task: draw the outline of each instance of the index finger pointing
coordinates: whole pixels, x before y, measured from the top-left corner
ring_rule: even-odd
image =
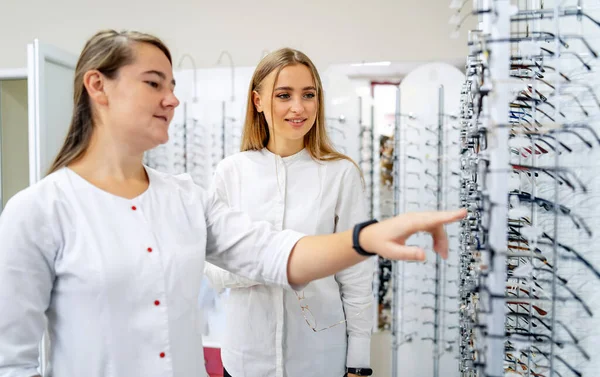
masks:
[[[413,233],[421,231],[428,231],[438,226],[455,222],[465,217],[467,213],[465,208],[457,210],[451,211],[422,212],[418,213],[406,214],[409,219],[407,227],[410,232]]]

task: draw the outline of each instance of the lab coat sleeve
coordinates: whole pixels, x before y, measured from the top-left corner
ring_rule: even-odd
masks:
[[[340,287],[342,301],[347,323],[347,330],[348,342],[346,363],[347,367],[365,368],[370,366],[370,343],[372,331],[374,324],[374,298],[372,285],[374,277],[376,258],[370,258],[338,273],[334,276]],[[336,228],[336,232],[352,229],[355,224],[368,220],[367,204],[360,173],[356,167],[351,165],[344,173],[336,207],[336,215],[338,219]]]
[[[211,263],[207,262],[205,265],[204,273],[217,293],[221,293],[225,288],[245,288],[260,284],[257,282],[230,272]],[[218,165],[215,173],[211,190],[224,204],[230,207],[230,205],[227,194],[227,189],[225,181],[223,177],[222,165]]]
[[[204,200],[205,219],[207,228],[207,236],[206,255],[207,261],[244,279],[233,278],[232,282],[245,285],[259,283],[281,286],[285,288],[300,289],[303,287],[290,287],[287,275],[287,268],[289,257],[294,246],[305,235],[291,230],[278,231],[269,223],[265,221],[253,222],[249,215],[229,208],[226,202],[222,200],[216,189],[208,192],[203,192]],[[211,281],[219,282],[208,275]]]
[[[0,377],[27,377],[38,375],[38,349],[46,324],[45,312],[49,306],[54,278],[54,261],[59,245],[57,241],[60,237],[52,229],[55,223],[47,214],[50,203],[29,188],[17,194],[10,199],[0,217],[0,371]]]

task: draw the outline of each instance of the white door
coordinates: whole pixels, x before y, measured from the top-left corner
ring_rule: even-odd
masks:
[[[73,107],[73,82],[77,57],[53,46],[42,43],[35,39],[32,44],[28,44],[28,96],[30,184],[34,183],[44,177],[64,141],[70,123]]]
[[[73,83],[77,57],[53,46],[42,43],[36,39],[27,48],[28,60],[27,76],[28,82],[29,164],[29,183],[33,184],[43,178],[63,143],[70,123],[73,107]],[[41,376],[46,376],[50,344],[47,331],[40,345],[40,364],[39,371]]]

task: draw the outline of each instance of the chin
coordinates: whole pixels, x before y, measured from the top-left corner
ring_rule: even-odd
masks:
[[[302,132],[290,132],[285,135],[284,138],[290,141],[294,141],[303,140],[305,136],[308,133]]]
[[[168,142],[170,138],[168,131],[168,129],[160,129],[152,135],[155,140],[160,144],[163,144]]]
[[[154,149],[154,148],[167,143],[169,140],[169,135],[165,133],[166,134],[157,135],[153,135],[153,137],[147,139],[148,145],[148,146],[147,150]]]
[[[157,144],[154,147],[161,145],[162,145],[166,144],[169,140],[169,137],[168,136],[162,139],[158,140],[157,140],[155,144]]]
[[[302,138],[306,135],[308,134],[311,129],[311,127],[305,127],[307,128],[296,129],[292,129],[288,130],[287,137],[288,135],[290,139],[297,139]]]

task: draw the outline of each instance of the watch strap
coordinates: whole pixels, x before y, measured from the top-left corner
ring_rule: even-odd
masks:
[[[361,223],[355,225],[353,231],[353,249],[359,254],[365,256],[372,256],[377,254],[365,250],[361,247],[359,241],[359,237],[361,230],[368,226],[378,222],[378,221],[374,219]]]

